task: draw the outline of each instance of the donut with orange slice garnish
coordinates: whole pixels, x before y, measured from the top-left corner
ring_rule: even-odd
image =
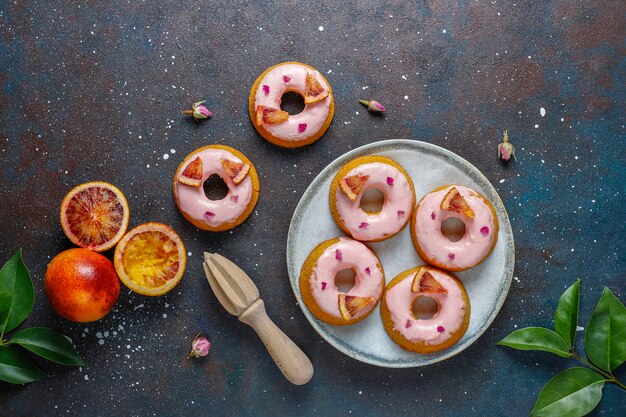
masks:
[[[233,148],[223,145],[208,145],[192,152],[185,158],[176,171],[173,182],[173,192],[176,205],[183,216],[191,223],[201,229],[211,231],[221,231],[228,230],[237,226],[246,220],[252,212],[257,202],[259,193],[259,180],[255,167],[245,155]],[[209,199],[205,193],[203,185],[212,175],[218,175],[228,188],[228,192],[223,198],[216,200]]]
[[[430,353],[445,349],[453,345],[461,339],[468,328],[470,317],[470,301],[463,284],[453,274],[431,266],[421,266],[400,273],[387,285],[381,303],[380,311],[384,327],[391,339],[406,350],[421,353]]]
[[[356,323],[366,318],[377,306],[384,289],[385,281],[383,268],[376,254],[364,244],[353,239],[341,237],[326,240],[315,247],[302,266],[300,277],[300,290],[305,304],[314,316],[327,323],[334,325],[348,325]],[[338,276],[342,271],[351,269],[354,273],[354,284],[348,291],[342,291],[338,286]]]
[[[407,224],[411,218],[412,210],[415,204],[415,194],[413,182],[403,167],[390,158],[374,155],[355,158],[344,165],[335,176],[331,184],[329,197],[331,214],[339,227],[353,238],[360,241],[381,241],[390,238],[400,232]],[[378,211],[372,212],[361,204],[368,190],[378,189],[384,198]]]
[[[489,256],[496,244],[499,228],[499,224],[495,210],[490,202],[478,192],[468,187],[460,185],[448,185],[438,188],[424,196],[415,209],[411,224],[411,233],[414,246],[417,252],[422,259],[430,264],[449,271],[460,271],[468,269],[479,264]],[[463,223],[465,230],[457,241],[453,241],[442,232],[443,222],[450,218],[458,219]]]
[[[326,79],[319,71],[305,64],[297,62],[285,62],[271,67],[264,71],[253,84],[249,97],[249,113],[253,124],[261,136],[268,141],[276,145],[288,148],[295,148],[310,144],[318,140],[326,131],[330,125],[334,114],[334,99],[331,87]],[[288,92],[295,92],[303,97],[305,106],[302,112],[290,115],[288,112],[281,110],[281,102],[283,95]]]

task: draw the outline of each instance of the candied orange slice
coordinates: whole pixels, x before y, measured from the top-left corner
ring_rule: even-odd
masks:
[[[305,89],[305,93],[304,98],[305,104],[309,104],[317,102],[322,100],[326,98],[329,94],[320,83],[316,77],[308,72],[306,74]]]
[[[223,167],[227,174],[232,180],[236,185],[242,182],[248,174],[250,170],[251,166],[249,164],[245,164],[223,159],[221,162]]]
[[[289,114],[288,112],[281,110],[261,105],[257,106],[256,115],[258,125],[275,124],[280,123],[288,120]]]
[[[447,290],[435,279],[431,273],[426,270],[427,269],[422,268],[415,276],[413,280],[411,288],[412,292],[429,293],[438,293],[447,294]]]
[[[177,179],[180,183],[191,186],[198,187],[202,185],[202,179],[203,165],[202,161],[200,157],[197,157],[189,163],[185,168],[183,172],[179,175]]]
[[[81,184],[70,191],[63,199],[60,209],[60,221],[64,233],[72,243],[85,248],[100,252],[110,249],[119,241],[127,230],[130,213],[126,198],[118,188],[109,183],[97,181]]]
[[[178,284],[185,270],[187,258],[184,245],[178,234],[168,226],[161,223],[149,222],[140,225],[129,231],[117,245],[114,256],[114,265],[119,278],[128,288],[143,295],[154,296],[165,294]]]
[[[364,185],[369,178],[369,175],[356,175],[347,177],[337,180],[341,189],[344,193],[350,200],[355,201],[359,193],[361,192]]]
[[[444,198],[440,206],[441,209],[449,211],[453,211],[462,214],[471,219],[473,219],[475,215],[472,209],[470,208],[465,199],[459,192],[456,187],[452,187],[448,192]]]
[[[361,310],[376,301],[373,297],[368,297],[352,296],[341,293],[338,296],[339,308],[343,318],[346,320],[350,320]]]

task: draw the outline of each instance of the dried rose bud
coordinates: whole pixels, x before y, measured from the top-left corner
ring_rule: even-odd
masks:
[[[359,102],[367,107],[369,111],[376,113],[386,112],[386,108],[380,103],[374,100],[359,100]]]
[[[201,336],[198,334],[194,339],[192,343],[192,348],[187,358],[191,358],[193,357],[197,358],[206,356],[209,352],[211,344],[206,337]]]
[[[516,160],[514,146],[509,142],[508,131],[504,132],[503,142],[498,145],[498,157],[504,160],[507,161],[512,157]]]
[[[207,109],[204,105],[205,101],[200,101],[192,104],[192,110],[183,110],[183,114],[187,115],[191,115],[197,121],[202,119],[206,119],[212,116],[212,112]]]

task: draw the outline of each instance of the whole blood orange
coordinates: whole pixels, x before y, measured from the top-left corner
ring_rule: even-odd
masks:
[[[185,271],[186,263],[186,254],[184,245],[178,234],[167,225],[155,222],[149,222],[140,225],[129,231],[117,245],[114,256],[114,264],[121,281],[130,289],[143,295],[154,296],[165,294],[177,285]]]
[[[71,190],[63,199],[60,210],[61,225],[66,236],[76,245],[99,252],[105,251],[112,248],[120,240],[127,230],[130,215],[127,200],[121,191],[113,185],[105,182],[96,181],[82,184]]]
[[[120,290],[120,283],[112,262],[103,255],[84,248],[74,248],[62,252],[52,259],[48,267],[44,281],[45,293],[52,308],[63,317],[76,322],[88,322],[97,320],[105,316],[112,308],[119,296]]]

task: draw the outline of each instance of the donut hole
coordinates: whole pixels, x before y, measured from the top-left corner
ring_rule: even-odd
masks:
[[[463,221],[455,217],[451,217],[444,220],[441,224],[441,232],[446,238],[452,242],[456,242],[460,240],[464,235],[466,231],[466,227]]]
[[[217,174],[213,174],[204,182],[203,186],[204,192],[206,196],[209,200],[220,200],[226,197],[229,190],[227,185],[221,177]]]
[[[430,297],[426,296],[417,296],[412,305],[412,312],[415,318],[419,320],[426,320],[430,319],[437,313],[439,309],[439,305],[436,300]]]
[[[360,208],[364,211],[368,213],[379,213],[382,209],[384,202],[384,195],[382,191],[377,188],[372,188],[365,191],[362,196],[360,202]]]
[[[347,268],[338,272],[335,277],[335,284],[340,292],[347,293],[354,287],[356,274],[353,268]]]
[[[282,110],[287,112],[291,115],[295,115],[300,113],[304,110],[305,106],[304,99],[302,95],[296,92],[290,91],[283,94],[281,101],[280,107]]]

